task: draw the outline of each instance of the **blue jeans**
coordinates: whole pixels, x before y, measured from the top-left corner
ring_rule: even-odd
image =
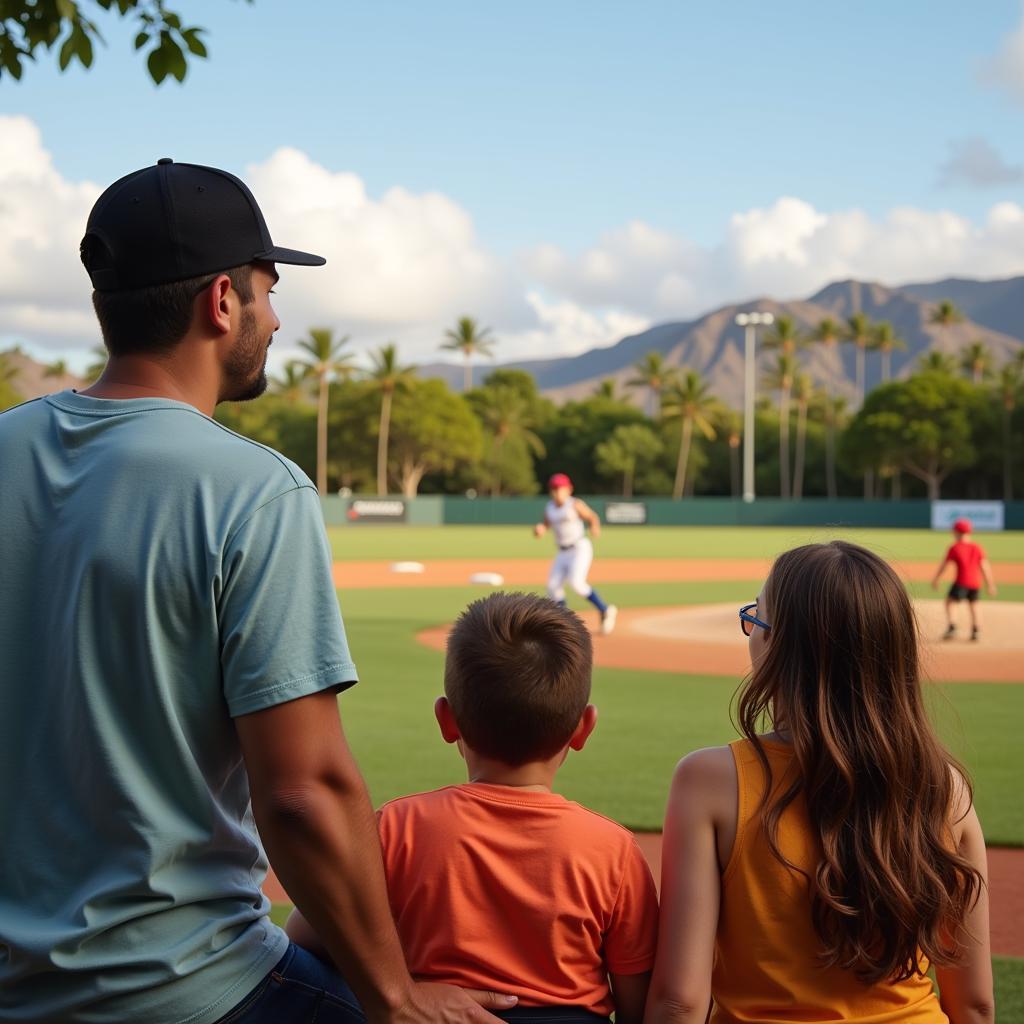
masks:
[[[292,943],[282,958],[262,982],[234,1009],[218,1020],[217,1024],[328,1024],[365,1024],[366,1019],[354,995],[338,972],[304,949]]]

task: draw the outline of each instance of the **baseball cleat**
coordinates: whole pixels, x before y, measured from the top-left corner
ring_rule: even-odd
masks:
[[[601,618],[601,631],[602,635],[608,635],[614,630],[618,610],[616,605],[609,605]]]
[[[942,637],[943,640],[950,640],[955,636],[956,630],[955,625],[950,624],[947,628],[945,632]]]

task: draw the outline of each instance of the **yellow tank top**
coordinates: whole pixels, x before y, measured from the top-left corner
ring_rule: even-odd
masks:
[[[730,743],[737,770],[739,800],[736,839],[722,879],[722,900],[717,933],[712,989],[714,1000],[712,1024],[789,1024],[811,1021],[841,1021],[873,1024],[948,1024],[929,979],[915,976],[903,982],[864,986],[853,974],[838,967],[824,968],[817,959],[821,944],[814,930],[805,879],[776,860],[755,814],[765,788],[764,774],[751,741],[744,739]],[[783,812],[776,837],[780,851],[788,860],[811,874],[820,857],[820,846],[809,825],[805,802],[799,797]],[[796,765],[788,745],[765,739],[763,745],[773,773],[773,798],[790,784]]]

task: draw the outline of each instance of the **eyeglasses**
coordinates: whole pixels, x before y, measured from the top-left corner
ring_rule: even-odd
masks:
[[[769,624],[760,619],[753,613],[758,607],[757,602],[743,606],[739,610],[740,627],[744,635],[749,637],[752,634],[754,625],[767,631],[771,628]]]

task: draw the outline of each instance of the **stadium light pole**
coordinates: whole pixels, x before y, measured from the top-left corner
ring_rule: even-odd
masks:
[[[755,501],[754,466],[754,447],[755,425],[754,410],[755,394],[756,344],[756,328],[762,325],[767,326],[774,322],[774,316],[770,313],[755,312],[738,313],[735,317],[735,323],[745,328],[744,393],[743,470],[743,500],[748,503]]]

